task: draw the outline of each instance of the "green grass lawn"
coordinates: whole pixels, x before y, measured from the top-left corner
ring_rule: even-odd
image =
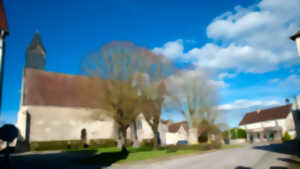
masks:
[[[110,165],[114,163],[121,163],[134,162],[144,160],[152,160],[163,159],[181,155],[193,154],[198,153],[204,153],[212,150],[202,150],[202,151],[195,149],[179,150],[172,152],[168,152],[165,148],[161,148],[157,150],[152,150],[152,148],[150,147],[144,147],[138,148],[130,147],[128,148],[129,154],[127,155],[120,153],[121,149],[116,147],[111,147],[113,148],[99,148],[93,151],[96,151],[98,155],[91,157],[86,158],[79,161],[80,163],[87,164],[89,164]],[[244,145],[223,145],[220,149],[224,149],[237,148],[242,146]]]

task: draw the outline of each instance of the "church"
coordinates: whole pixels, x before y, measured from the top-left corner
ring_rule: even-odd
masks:
[[[20,103],[20,108],[18,114],[16,126],[18,127],[20,134],[18,142],[29,146],[32,142],[55,141],[81,140],[83,131],[86,132],[87,140],[96,139],[113,139],[118,140],[119,136],[118,129],[114,120],[104,114],[99,116],[95,117],[95,112],[101,112],[101,102],[99,102],[103,85],[103,79],[94,78],[51,72],[45,70],[46,60],[46,50],[41,40],[40,34],[36,32],[30,44],[26,50],[26,63],[23,71],[22,84]],[[136,141],[140,144],[141,140],[154,138],[151,128],[141,114],[137,119],[135,125],[128,128],[128,139]],[[161,144],[165,144],[165,135],[168,130],[166,123],[160,123],[159,128],[160,132]]]

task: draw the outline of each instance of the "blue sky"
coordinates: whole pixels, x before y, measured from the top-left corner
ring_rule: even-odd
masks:
[[[79,73],[79,64],[82,58],[90,52],[97,50],[103,45],[113,40],[128,40],[138,45],[146,47],[171,59],[179,66],[188,65],[193,65],[195,70],[204,69],[212,72],[211,79],[220,90],[220,109],[224,111],[230,126],[236,126],[246,112],[260,108],[284,104],[284,98],[292,98],[300,93],[300,59],[297,55],[296,45],[288,37],[300,28],[300,13],[297,8],[300,4],[299,0],[262,0],[258,1],[232,0],[223,1],[217,0],[204,1],[178,0],[163,1],[159,0],[148,1],[132,0],[99,1],[95,0],[75,0],[71,2],[66,0],[46,0],[42,1],[34,0],[21,1],[17,0],[3,0],[6,12],[10,33],[6,40],[5,76],[4,78],[2,120],[12,123],[16,121],[20,98],[21,80],[25,59],[25,49],[32,39],[35,32],[38,29],[47,52],[46,60],[46,70],[56,72],[75,74]],[[172,114],[166,114],[162,117],[180,120],[180,116]]]

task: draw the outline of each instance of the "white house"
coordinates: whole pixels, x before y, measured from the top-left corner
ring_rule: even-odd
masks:
[[[281,139],[286,131],[287,132],[294,138],[296,135],[294,120],[291,108],[291,104],[287,104],[289,105],[280,106],[261,110],[255,110],[257,111],[247,113],[243,118],[239,124],[239,127],[245,129],[247,133],[247,140],[251,142],[271,141],[276,140],[281,140]]]
[[[175,144],[179,141],[183,141],[183,140],[187,141],[188,139],[188,133],[189,129],[188,125],[186,121],[181,121],[183,122],[173,123],[168,126],[168,132],[166,134],[166,144],[169,145]]]
[[[295,126],[297,138],[300,142],[300,95],[298,95],[292,106],[292,110],[294,119]]]

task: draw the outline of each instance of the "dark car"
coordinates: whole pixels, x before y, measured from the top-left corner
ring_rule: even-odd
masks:
[[[187,140],[180,140],[175,144],[178,145],[184,145],[188,144]]]

